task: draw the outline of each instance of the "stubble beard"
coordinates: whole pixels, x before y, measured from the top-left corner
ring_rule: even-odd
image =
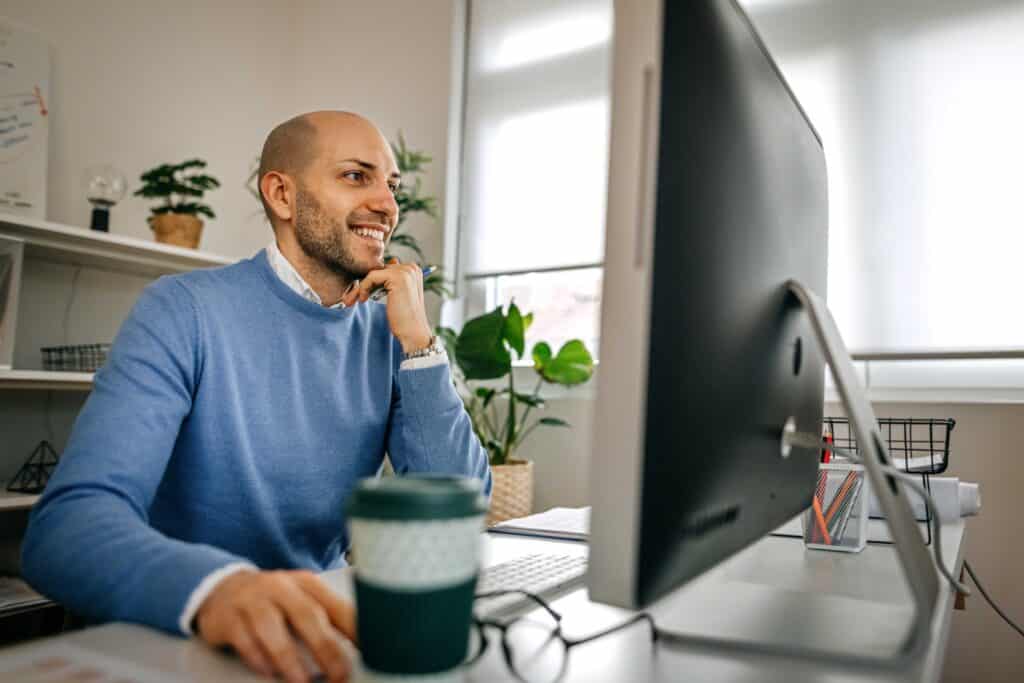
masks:
[[[345,221],[327,215],[322,206],[313,194],[298,189],[296,196],[295,236],[299,245],[307,256],[316,261],[332,272],[342,277],[347,281],[364,278],[369,271],[357,262],[346,247],[345,242],[349,229]]]

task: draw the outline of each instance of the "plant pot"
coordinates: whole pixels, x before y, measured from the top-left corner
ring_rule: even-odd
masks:
[[[511,458],[503,465],[491,465],[493,482],[490,509],[486,520],[488,526],[510,519],[526,516],[532,512],[533,494],[533,462]]]
[[[156,241],[177,246],[196,249],[199,243],[203,227],[203,221],[194,215],[169,212],[152,216],[149,220],[150,226],[154,233]]]

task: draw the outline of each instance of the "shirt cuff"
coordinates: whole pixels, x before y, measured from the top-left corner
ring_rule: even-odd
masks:
[[[258,567],[250,563],[242,562],[228,564],[208,574],[191,593],[179,618],[178,625],[182,633],[189,636],[195,635],[192,625],[193,620],[201,605],[218,584],[231,575],[240,571],[247,570],[258,571]]]
[[[449,363],[449,358],[445,351],[440,353],[404,360],[400,363],[399,370],[411,370],[427,368]]]

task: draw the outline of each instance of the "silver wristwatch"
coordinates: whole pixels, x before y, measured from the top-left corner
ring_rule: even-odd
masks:
[[[403,353],[403,360],[408,360],[444,354],[445,350],[443,343],[436,335],[432,335],[429,343],[425,348]]]

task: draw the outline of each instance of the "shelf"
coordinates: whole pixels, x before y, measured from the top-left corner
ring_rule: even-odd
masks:
[[[185,248],[167,245],[135,238],[109,234],[12,214],[0,213],[0,233],[24,240],[26,257],[138,274],[150,277],[202,268],[229,265],[237,260],[221,256]]]
[[[92,387],[93,373],[26,370],[0,370],[0,389],[60,390],[69,390],[90,391]]]
[[[5,489],[7,482],[2,482],[0,485],[0,511],[6,511],[31,508],[38,500],[42,494],[29,494],[10,492]]]

